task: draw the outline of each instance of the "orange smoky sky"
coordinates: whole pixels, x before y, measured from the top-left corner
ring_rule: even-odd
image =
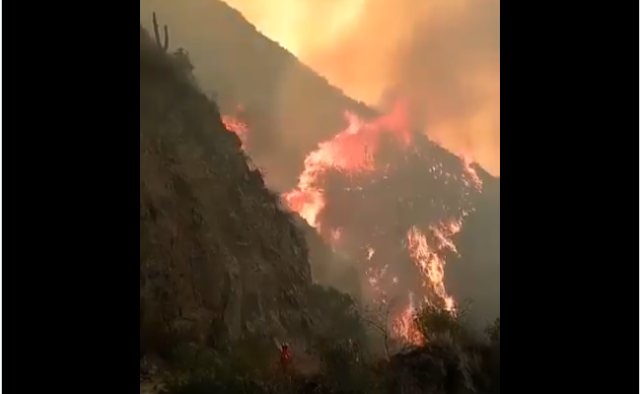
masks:
[[[493,175],[500,175],[500,0],[227,0],[228,4],[237,9],[263,33],[279,43],[352,97],[383,108],[396,98],[404,98],[410,102],[412,120],[434,140],[455,153],[470,155]]]

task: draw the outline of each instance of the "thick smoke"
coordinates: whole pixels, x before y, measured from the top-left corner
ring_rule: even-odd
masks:
[[[454,152],[470,154],[495,176],[500,174],[500,0],[275,0],[271,1],[229,0],[229,4],[238,9],[266,34],[280,43],[351,96],[372,104],[384,105],[398,95],[410,100],[414,121],[424,128],[429,136]]]

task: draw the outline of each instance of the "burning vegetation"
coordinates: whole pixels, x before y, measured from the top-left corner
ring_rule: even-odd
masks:
[[[247,163],[253,138],[260,132],[260,125],[250,122],[243,106],[219,115],[217,106],[199,92],[190,73],[192,67],[184,50],[168,54],[168,28],[161,40],[154,16],[155,43],[141,30],[141,376],[148,373],[148,360],[157,356],[163,369],[163,391],[170,394],[224,393],[370,393],[499,393],[500,319],[487,329],[487,338],[479,338],[465,328],[466,309],[447,292],[444,265],[459,253],[454,242],[484,185],[470,159],[439,155],[440,147],[410,129],[405,103],[399,102],[391,112],[372,119],[350,112],[345,113],[344,128],[307,155],[296,186],[276,196],[266,188],[260,173]],[[345,257],[359,274],[363,306],[347,294],[311,283],[305,241],[294,224],[293,213],[298,214],[335,253]],[[385,355],[369,350],[367,329],[377,331],[384,341]],[[287,371],[276,369],[282,340],[292,341]],[[171,245],[169,258],[162,245]],[[172,118],[163,115],[174,110]]]
[[[410,131],[404,103],[398,103],[392,112],[367,121],[352,113],[345,113],[345,128],[329,140],[323,142],[307,156],[296,187],[282,194],[283,201],[321,235],[331,248],[355,261],[361,275],[364,299],[374,304],[393,305],[394,311],[389,323],[395,337],[412,344],[419,344],[424,342],[414,323],[414,313],[424,305],[433,305],[456,314],[456,302],[447,292],[445,284],[445,266],[447,259],[458,254],[453,237],[461,230],[465,219],[473,210],[473,201],[482,190],[482,182],[473,163],[466,158],[446,163],[439,161],[441,156],[434,154],[440,148],[421,135]],[[251,126],[231,114],[224,117],[228,130],[236,133],[246,143],[254,131]]]

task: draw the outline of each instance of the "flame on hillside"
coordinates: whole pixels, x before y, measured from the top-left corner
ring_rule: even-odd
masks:
[[[394,311],[391,327],[395,336],[416,345],[424,341],[414,325],[413,314],[424,303],[437,304],[455,313],[456,303],[447,291],[444,280],[447,257],[458,253],[452,238],[461,230],[465,217],[473,210],[468,197],[481,191],[482,184],[470,159],[462,156],[458,173],[447,173],[443,164],[430,157],[428,148],[418,149],[414,140],[417,136],[409,131],[405,104],[399,103],[387,114],[367,121],[352,113],[345,113],[346,127],[332,138],[319,144],[317,149],[307,155],[296,187],[281,196],[287,205],[309,223],[335,250],[342,251],[361,263],[369,293],[375,302],[384,303],[393,298],[403,300],[401,307]],[[399,227],[400,234],[387,227],[394,222],[407,221],[406,214],[394,214],[394,201],[403,211],[417,209],[414,205],[431,204],[435,213],[426,222],[406,223]],[[247,124],[225,116],[225,123],[230,131],[236,132],[245,143],[249,136]],[[433,196],[425,196],[415,180],[404,181],[408,174],[425,184],[433,185]],[[437,197],[438,193],[448,196],[455,193],[459,202],[454,208],[445,206],[445,197]],[[400,275],[408,268],[399,266],[403,259],[410,262],[414,276]],[[409,221],[421,218],[409,215]]]

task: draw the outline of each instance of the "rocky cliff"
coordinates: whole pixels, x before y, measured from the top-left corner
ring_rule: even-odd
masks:
[[[304,238],[294,224],[292,216],[281,208],[278,196],[267,189],[260,174],[241,151],[239,138],[225,129],[216,106],[195,86],[192,77],[174,55],[169,55],[140,27],[140,274],[141,354],[167,349],[175,335],[200,343],[225,337],[237,338],[246,333],[260,332],[273,338],[302,335],[308,330],[310,322],[306,314],[305,295],[312,283],[307,249]]]

